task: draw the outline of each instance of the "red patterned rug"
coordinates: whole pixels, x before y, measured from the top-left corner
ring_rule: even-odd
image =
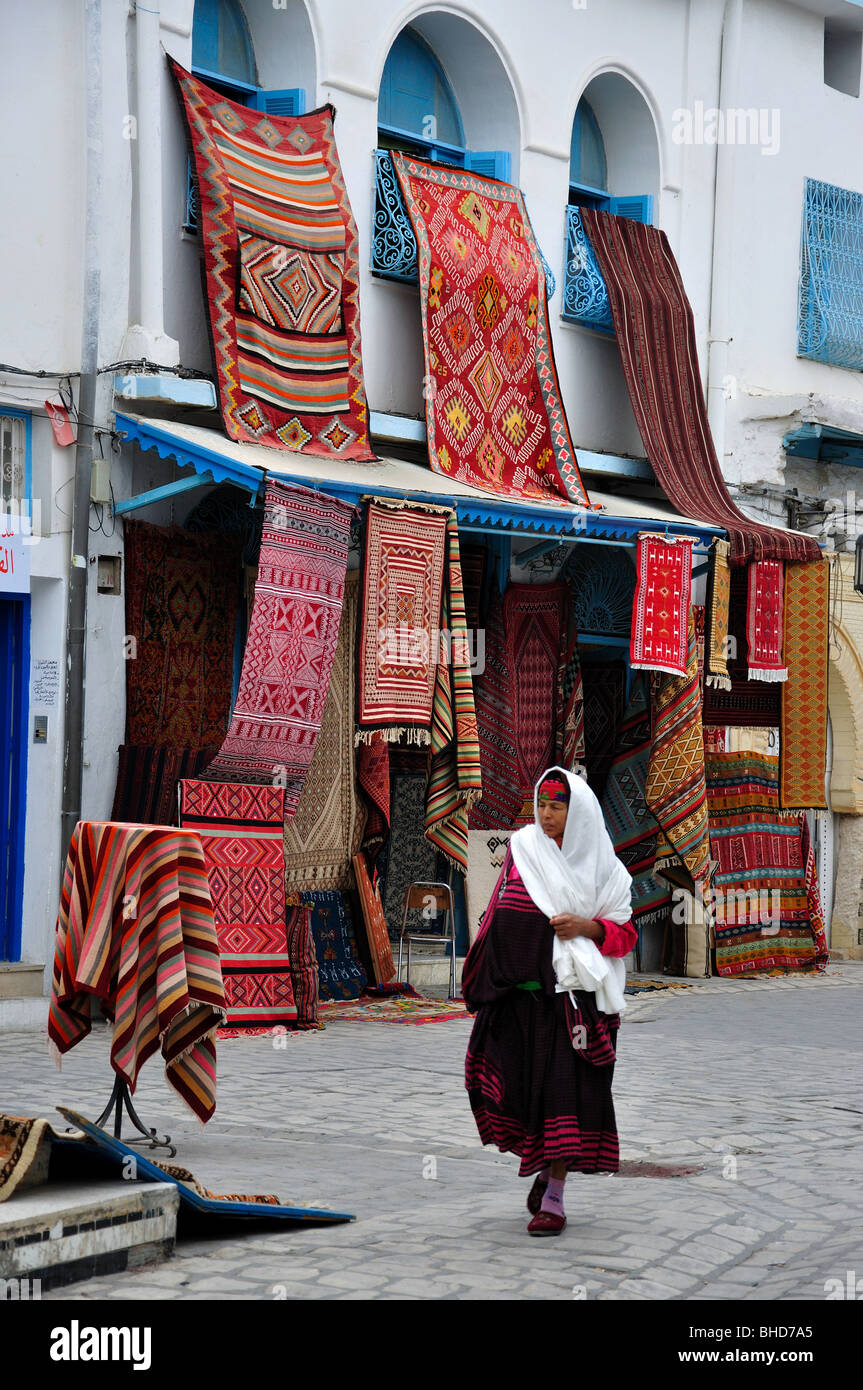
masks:
[[[371,864],[375,860],[389,833],[390,819],[390,787],[389,742],[380,734],[376,732],[370,742],[361,742],[356,751],[357,786],[368,804],[368,812],[361,847],[368,854]]]
[[[394,743],[407,731],[410,742],[429,743],[437,665],[443,579],[445,566],[447,513],[442,510],[421,510],[404,506],[392,507],[376,501],[368,504],[359,662],[359,737],[363,742],[373,738],[373,730]]]
[[[223,422],[231,439],[330,457],[372,460],[362,373],[359,314],[358,236],[341,172],[333,134],[334,109],[328,105],[303,116],[279,118],[229,100],[171,62],[187,125],[197,183],[205,259],[206,296]]]
[[[534,818],[533,794],[538,775],[554,762],[558,675],[566,586],[560,582],[548,585],[510,584],[504,596],[504,613],[508,658],[513,686],[517,787],[523,802],[517,823],[527,823]]]
[[[222,534],[195,534],[178,527],[164,528],[127,520],[124,525],[126,578],[126,744],[193,749],[219,745],[227,728],[232,692],[235,630],[242,573],[239,542]]]
[[[228,1012],[226,1027],[239,1030],[294,1023],[298,1015],[292,987],[286,928],[283,837],[284,793],[281,788],[185,780],[181,785],[183,826],[198,831],[203,848],[221,958]]]
[[[783,639],[784,567],[779,561],[766,560],[752,562],[747,569],[748,586],[746,635],[747,639],[747,662],[749,679],[770,682],[786,681],[788,672],[782,660]]]
[[[577,465],[559,392],[548,321],[544,271],[520,190],[512,186],[443,165],[429,165],[402,154],[393,154],[393,161],[417,241],[426,374],[433,388],[425,391],[429,456],[432,468],[468,484],[512,496],[590,504]]]
[[[787,566],[785,580],[785,612],[788,679],[781,687],[780,798],[783,809],[799,808],[826,809],[825,776],[827,748],[829,608],[830,562],[826,559],[813,566]]]
[[[177,789],[181,779],[193,777],[215,755],[216,748],[199,750],[123,745],[119,748],[118,773],[110,820],[114,822],[170,826],[176,824],[178,811]]]
[[[692,311],[673,252],[663,230],[630,219],[583,208],[580,215],[606,285],[621,359],[633,411],[650,464],[667,497],[680,512],[728,531],[731,565],[744,565],[751,557],[812,561],[821,557],[815,538],[771,527],[749,520],[730,499],[712,441],[699,368]]]
[[[637,545],[637,578],[633,610],[630,649],[631,666],[635,669],[655,670],[675,675],[686,676],[686,664],[688,620],[690,601],[693,541],[682,538],[665,540],[663,536],[641,533]]]
[[[327,697],[341,619],[352,509],[348,504],[302,489],[291,489],[271,482],[266,488],[266,505],[253,609],[236,703],[228,733],[214,762],[201,775],[209,781],[276,783],[285,788],[285,814],[294,813],[311,763]]]
[[[738,567],[730,570],[727,647],[728,651],[727,668],[729,685],[723,689],[706,681],[704,692],[703,722],[706,727],[751,727],[778,728],[780,721],[780,700],[788,682],[766,682],[748,679],[746,652],[747,569]]]

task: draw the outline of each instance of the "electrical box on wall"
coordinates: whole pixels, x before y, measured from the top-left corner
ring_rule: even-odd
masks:
[[[95,503],[108,503],[111,499],[110,476],[110,464],[108,459],[102,458],[94,458],[92,464],[90,486],[90,500]]]
[[[99,555],[97,559],[97,592],[104,594],[121,595],[121,579],[122,559],[120,555],[109,556]]]

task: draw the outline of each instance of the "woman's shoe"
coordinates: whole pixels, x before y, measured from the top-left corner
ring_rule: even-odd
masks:
[[[555,1236],[560,1234],[566,1226],[566,1215],[540,1210],[533,1218],[527,1227],[528,1234],[532,1236]]]
[[[538,1175],[535,1179],[528,1196],[527,1201],[527,1208],[531,1215],[535,1215],[540,1211],[542,1200],[545,1194],[547,1187],[547,1181]]]

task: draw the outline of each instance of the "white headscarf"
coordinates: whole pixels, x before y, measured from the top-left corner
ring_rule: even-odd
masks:
[[[533,902],[548,918],[565,913],[595,919],[604,918],[620,924],[630,921],[632,880],[628,871],[617,857],[606,828],[598,800],[580,776],[556,766],[543,772],[534,793],[535,822],[512,834],[510,847],[515,865]],[[552,957],[559,993],[579,989],[595,992],[599,1010],[614,1014],[626,1008],[624,996],[625,968],[620,959],[602,956],[593,940],[581,936],[562,942],[555,934]],[[570,789],[570,798],[561,846],[543,832],[538,820],[538,789],[544,780],[555,775],[564,780]]]

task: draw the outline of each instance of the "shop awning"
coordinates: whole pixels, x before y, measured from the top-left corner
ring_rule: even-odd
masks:
[[[684,516],[667,502],[626,497],[591,490],[591,499],[601,509],[590,510],[563,503],[544,505],[512,500],[462,484],[414,463],[386,458],[376,462],[358,462],[277,451],[259,445],[234,443],[215,429],[117,412],[115,429],[129,441],[193,470],[205,481],[230,481],[255,494],[266,476],[356,502],[370,495],[429,502],[454,507],[460,523],[505,535],[529,534],[618,541],[633,540],[640,530],[657,528],[673,535],[689,535],[705,543],[725,533],[720,529]],[[120,513],[169,497],[171,489],[181,490],[194,484],[190,477],[117,505]]]

